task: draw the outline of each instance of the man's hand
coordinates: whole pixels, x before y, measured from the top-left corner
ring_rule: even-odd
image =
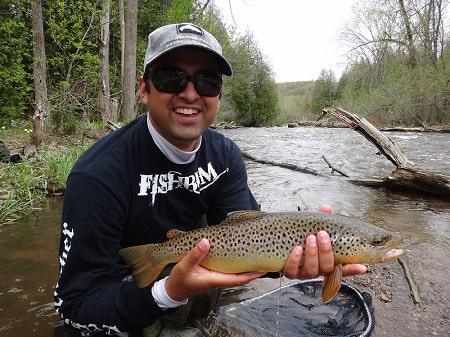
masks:
[[[292,251],[283,270],[283,274],[288,278],[292,279],[296,278],[297,279],[314,278],[331,272],[334,267],[334,259],[330,237],[327,232],[323,231],[317,232],[317,237],[314,235],[310,235],[306,238],[305,249],[300,246],[296,246]],[[343,266],[343,276],[349,276],[363,273],[367,271],[367,267],[360,264],[348,264]],[[321,205],[318,210],[325,213],[332,213],[332,208],[328,205]],[[304,255],[304,262],[302,266],[299,266],[303,255]]]
[[[228,274],[212,271],[199,265],[208,254],[211,245],[207,239],[202,239],[184,258],[175,265],[166,281],[165,285],[166,293],[172,300],[181,301],[199,294],[207,292],[222,287],[229,287],[243,285],[265,274],[266,273],[248,273]]]
[[[331,241],[327,232],[321,231],[316,235],[309,235],[306,240],[305,249],[300,246],[296,246],[292,251],[283,270],[283,274],[288,278],[292,279],[296,278],[297,279],[314,278],[331,272],[334,267],[334,258],[332,250]],[[343,276],[347,276],[359,274],[366,272],[367,268],[363,265],[359,264],[347,264],[343,266]],[[299,265],[303,255],[305,256],[303,266],[299,267]]]

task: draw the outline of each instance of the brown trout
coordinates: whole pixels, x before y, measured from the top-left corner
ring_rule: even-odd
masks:
[[[325,302],[330,300],[339,292],[342,275],[342,264],[357,263],[369,264],[394,260],[404,253],[401,249],[393,249],[403,241],[401,236],[352,217],[316,212],[281,212],[275,213],[256,211],[240,211],[231,213],[221,224],[188,231],[170,230],[167,234],[168,240],[162,243],[137,246],[122,249],[119,253],[126,262],[133,267],[133,275],[139,287],[145,287],[153,282],[167,264],[179,262],[202,238],[208,239],[211,247],[208,255],[200,264],[208,269],[225,273],[258,272],[277,272],[282,270],[292,249],[298,245],[304,246],[306,237],[310,234],[315,234],[321,230],[327,231],[331,238],[336,268],[329,274],[325,275],[322,294],[322,298]]]

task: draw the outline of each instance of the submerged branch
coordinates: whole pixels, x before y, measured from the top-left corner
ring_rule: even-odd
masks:
[[[349,175],[345,173],[339,168],[338,168],[329,161],[325,156],[326,155],[322,155],[322,157],[324,160],[328,165],[331,169],[333,174],[334,170],[335,171],[342,175],[346,177],[349,177]]]
[[[422,305],[422,299],[421,301],[419,290],[414,280],[411,272],[409,267],[408,260],[406,257],[400,257],[399,256],[398,261],[402,268],[409,287],[411,296],[416,307],[420,309]]]
[[[245,152],[242,152],[242,154],[243,158],[252,161],[259,163],[264,164],[281,167],[303,173],[311,174],[316,176],[320,176],[321,174],[314,170],[306,167],[300,167],[296,165],[287,163],[281,163],[259,159],[256,158],[249,154]]]

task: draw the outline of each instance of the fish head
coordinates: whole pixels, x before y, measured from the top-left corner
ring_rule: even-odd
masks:
[[[371,228],[361,233],[356,234],[352,233],[349,233],[333,240],[333,248],[336,260],[340,263],[381,263],[391,261],[396,259],[403,254],[403,249],[396,249],[397,246],[403,242],[402,236],[398,233],[391,232],[381,229],[374,230]]]

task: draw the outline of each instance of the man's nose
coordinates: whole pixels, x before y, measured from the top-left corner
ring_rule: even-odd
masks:
[[[181,97],[187,100],[188,101],[194,101],[200,98],[200,96],[195,87],[193,82],[189,80],[185,88],[179,95]]]

